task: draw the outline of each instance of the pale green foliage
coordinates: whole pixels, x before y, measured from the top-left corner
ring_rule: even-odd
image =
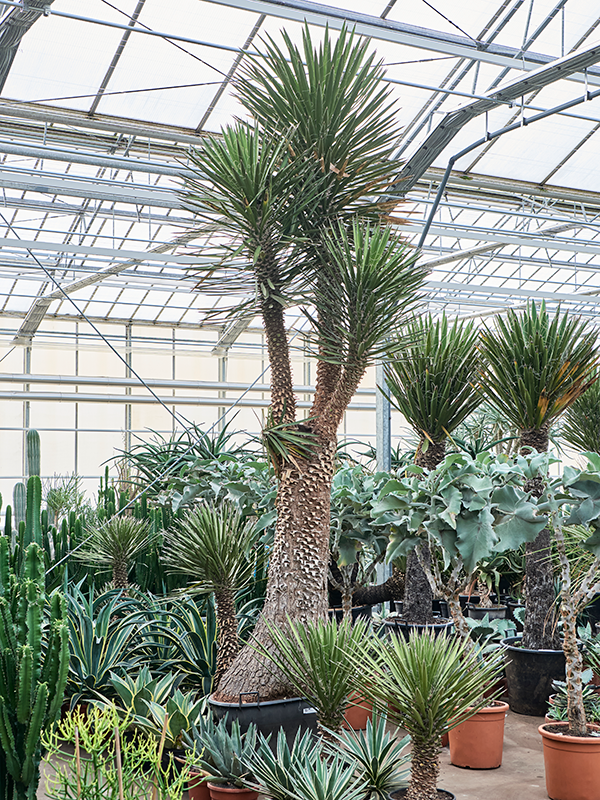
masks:
[[[478,455],[474,460],[464,454],[451,454],[438,467],[426,474],[418,467],[411,468],[406,477],[388,481],[374,506],[373,515],[381,522],[393,526],[387,557],[389,561],[408,552],[425,540],[434,551],[439,553],[445,569],[462,563],[467,579],[482,559],[490,559],[496,553],[519,547],[522,543],[532,541],[547,523],[547,517],[536,514],[536,504],[523,489],[526,479],[548,464],[544,455],[527,458],[518,456],[514,461],[505,456]]]
[[[194,764],[210,775],[210,782],[226,784],[240,788],[247,787],[252,778],[251,770],[256,744],[257,733],[255,724],[251,723],[245,733],[241,733],[239,721],[234,719],[228,727],[227,715],[216,723],[210,716],[206,719],[201,716],[183,738],[186,746],[194,749]]]
[[[410,736],[397,738],[386,731],[387,715],[374,712],[372,720],[368,718],[365,731],[345,730],[334,736],[341,745],[344,754],[356,761],[358,769],[366,781],[365,800],[387,800],[389,793],[407,786],[411,756],[407,749],[410,742]]]
[[[269,632],[269,641],[265,646],[256,640],[250,644],[263,656],[273,663],[275,668],[282,673],[302,697],[306,698],[316,709],[320,726],[337,732],[342,726],[349,696],[355,690],[358,673],[356,658],[365,643],[372,638],[369,625],[363,620],[357,620],[353,625],[348,619],[339,624],[334,619],[326,622],[322,620],[306,623],[289,621],[285,629],[280,629],[264,620]]]
[[[182,745],[183,735],[192,729],[206,709],[206,703],[204,697],[198,697],[196,692],[185,693],[178,689],[165,702],[160,703],[150,699],[145,701],[146,713],[134,715],[131,719],[133,725],[159,741],[161,738],[165,723],[165,717],[168,716],[166,730],[165,749],[179,749]]]
[[[578,397],[565,413],[564,420],[560,433],[563,439],[571,445],[581,451],[591,451],[600,454],[600,381],[596,380],[582,396]]]

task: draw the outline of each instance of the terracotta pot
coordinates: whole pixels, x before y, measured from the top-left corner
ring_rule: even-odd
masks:
[[[209,789],[211,800],[257,800],[259,793],[250,789],[234,787],[223,784],[214,784],[209,782],[207,785]]]
[[[343,727],[347,729],[361,730],[366,728],[367,720],[371,719],[373,707],[371,702],[355,691],[349,697],[349,705],[345,713],[345,720]]]
[[[465,722],[449,731],[450,760],[453,765],[475,769],[492,769],[500,767],[502,762],[503,741],[505,716],[509,708],[508,704],[497,700],[494,705],[482,709]]]
[[[543,745],[547,793],[551,800],[598,800],[600,783],[600,737],[577,737],[546,731],[547,722],[538,728],[543,740]],[[553,722],[552,726],[568,729],[568,722]],[[594,730],[599,730],[600,726],[596,725],[587,726]]]
[[[205,773],[190,771],[188,783],[189,800],[211,800],[211,795]]]

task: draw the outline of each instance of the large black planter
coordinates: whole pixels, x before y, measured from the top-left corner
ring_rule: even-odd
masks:
[[[415,631],[420,634],[426,631],[433,631],[435,636],[446,635],[451,635],[454,628],[454,624],[452,620],[445,620],[430,624],[423,625],[419,624],[405,622],[395,619],[385,619],[385,626],[386,632],[402,637],[408,641],[410,637],[410,632]]]
[[[507,607],[504,605],[497,605],[490,607],[486,607],[479,605],[473,605],[467,604],[466,608],[469,618],[477,620],[483,620],[487,613],[489,619],[505,619],[507,615]]]
[[[368,605],[361,606],[355,606],[351,608],[352,622],[355,622],[358,618],[369,619],[372,617],[372,606]],[[337,622],[342,622],[343,618],[343,608],[334,607],[336,608],[328,608],[328,614],[330,619],[335,615]]]
[[[270,701],[240,702],[249,699],[256,698],[256,693],[250,693],[241,697],[239,703],[226,703],[214,700],[211,695],[208,701],[216,719],[220,719],[228,713],[228,721],[239,720],[241,732],[246,731],[251,722],[255,723],[259,731],[266,736],[272,733],[271,742],[275,743],[279,729],[283,726],[289,743],[293,740],[299,728],[308,729],[316,733],[317,729],[317,722],[316,711],[305,698],[293,698]]]
[[[544,717],[547,710],[548,699],[552,691],[552,681],[557,680],[565,680],[565,658],[562,650],[533,650],[520,647],[521,637],[511,637],[503,640],[503,644],[506,648],[506,664],[505,668],[509,704],[512,711],[519,714]]]

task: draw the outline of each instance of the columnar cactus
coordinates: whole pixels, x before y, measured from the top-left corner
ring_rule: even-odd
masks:
[[[20,573],[11,567],[8,539],[2,536],[0,540],[0,800],[35,800],[39,779],[39,767],[42,754],[40,736],[57,718],[62,702],[68,671],[68,635],[64,597],[57,593],[51,595],[48,624],[43,626],[45,601],[43,552],[39,544],[33,541],[25,550]]]

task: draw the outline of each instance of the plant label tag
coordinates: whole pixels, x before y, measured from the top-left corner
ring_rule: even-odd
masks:
[[[311,707],[307,707],[303,709],[303,714],[316,714],[317,712],[315,708]]]

